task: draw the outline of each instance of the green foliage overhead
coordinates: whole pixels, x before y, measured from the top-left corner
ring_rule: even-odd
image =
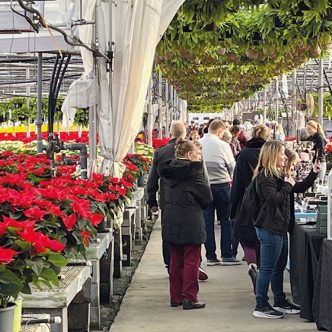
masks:
[[[332,11],[328,0],[287,0],[248,1],[232,0],[225,1],[207,0],[187,0],[178,12],[158,46],[156,61],[160,69],[163,73],[175,87],[181,98],[187,99],[191,108],[204,110],[219,109],[224,106],[229,106],[261,89],[275,78],[296,68],[311,58],[316,58],[323,54],[331,40],[332,24]]]

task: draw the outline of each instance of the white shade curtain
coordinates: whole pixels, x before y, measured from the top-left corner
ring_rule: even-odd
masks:
[[[98,130],[102,156],[104,157],[103,172],[119,176],[119,164],[129,149],[139,129],[141,123],[148,86],[154,59],[155,49],[162,35],[184,0],[116,0],[116,6],[110,6],[111,2],[96,0],[84,0],[84,11],[85,19],[91,19],[96,7],[96,26],[100,51],[104,54],[109,50],[110,42],[115,40],[114,66],[113,79],[111,73],[106,71],[106,59],[98,57],[96,80],[98,114],[99,126]],[[87,50],[82,50],[82,54],[86,75],[89,75],[93,67],[92,57]],[[80,33],[80,38],[89,44],[92,39],[92,26],[82,26]],[[71,107],[75,107],[75,98],[69,97],[63,108],[63,112],[69,114]],[[69,95],[76,95],[77,86],[69,90]],[[73,118],[72,114],[66,118]]]

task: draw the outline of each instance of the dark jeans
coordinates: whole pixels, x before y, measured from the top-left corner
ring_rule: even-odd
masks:
[[[181,245],[170,243],[170,247],[171,261],[169,275],[171,303],[181,303],[185,299],[196,302],[199,289],[198,280],[199,267],[201,258],[201,245]]]
[[[288,247],[287,235],[279,235],[271,232],[263,228],[256,228],[257,236],[260,242],[260,268],[257,275],[256,288],[256,308],[264,308],[268,303],[268,293],[269,285],[271,282],[271,287],[274,297],[274,302],[276,305],[286,299],[283,290],[283,273],[287,263]]]
[[[216,247],[214,227],[215,223],[215,209],[217,212],[218,218],[220,219],[221,229],[221,234],[220,245],[222,257],[229,258],[233,256],[232,249],[232,226],[229,217],[230,183],[226,183],[224,184],[212,184],[211,189],[213,198],[213,202],[204,210],[204,214],[207,237],[205,244],[206,252],[206,258],[209,260],[217,258],[216,253]]]

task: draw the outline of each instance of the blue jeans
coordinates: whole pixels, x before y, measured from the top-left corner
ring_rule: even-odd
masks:
[[[216,253],[216,247],[214,227],[215,223],[215,208],[219,219],[220,219],[221,229],[221,238],[220,245],[222,257],[227,258],[231,258],[233,254],[232,253],[231,243],[232,235],[232,229],[231,222],[229,218],[230,183],[226,183],[224,184],[219,184],[211,185],[211,189],[213,198],[213,202],[204,210],[204,214],[207,238],[205,243],[206,253],[206,258],[209,260],[217,258]]]
[[[271,232],[263,228],[256,228],[257,236],[260,242],[260,268],[257,275],[256,286],[256,308],[264,308],[268,303],[268,293],[269,285],[271,282],[271,287],[274,297],[274,303],[277,305],[285,299],[285,294],[283,291],[283,273],[287,263],[288,249],[288,244],[287,235],[279,235]]]

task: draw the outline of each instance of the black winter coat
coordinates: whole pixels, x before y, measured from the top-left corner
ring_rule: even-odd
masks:
[[[294,204],[295,200],[294,197],[294,193],[303,193],[311,187],[316,179],[318,175],[319,174],[312,171],[311,171],[307,177],[302,181],[300,182],[295,182],[297,183],[293,186],[292,191],[290,195],[290,218],[288,231],[291,233],[293,232],[295,221],[295,215]]]
[[[156,195],[158,190],[160,186],[160,198],[159,202],[160,204],[160,208],[163,209],[164,207],[164,198],[165,194],[164,183],[164,179],[160,177],[160,165],[171,159],[175,159],[175,150],[176,138],[170,140],[168,144],[156,150],[154,154],[152,166],[150,169],[147,184],[147,191],[148,197],[147,202],[150,208],[154,206],[158,206]]]
[[[265,176],[263,171],[257,176],[258,194],[262,206],[258,217],[255,221],[255,225],[261,227],[279,235],[283,235],[287,234],[290,217],[290,194],[292,190],[292,186],[289,183],[285,182],[283,178],[273,175]]]
[[[230,200],[230,219],[234,219],[239,212],[239,210],[246,187],[248,186],[252,179],[253,173],[257,165],[260,151],[265,142],[266,141],[262,139],[254,138],[249,140],[245,149],[241,150],[236,159],[236,164],[233,177]]]
[[[316,132],[316,133],[308,138],[308,140],[312,141],[314,144],[313,150],[315,150],[315,155],[313,159],[313,163],[314,162],[317,160],[321,162],[325,162],[325,149],[326,141],[324,137],[318,132]]]
[[[203,170],[203,166],[202,162],[193,162],[189,160],[180,159],[171,160],[163,164],[160,168],[160,173],[165,181],[165,196],[162,229],[162,237],[164,241],[177,244],[194,244],[198,245],[206,242],[206,235],[203,211],[212,201],[212,195],[209,186],[204,177]]]

